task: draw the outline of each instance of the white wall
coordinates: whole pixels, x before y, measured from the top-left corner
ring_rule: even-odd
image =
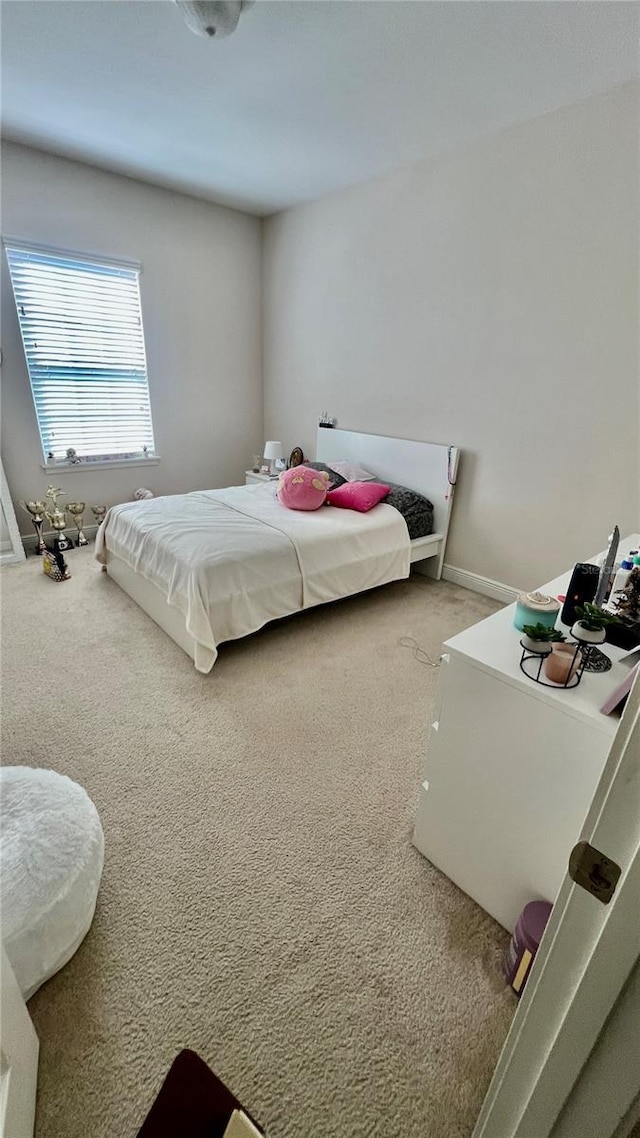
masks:
[[[638,89],[632,84],[513,128],[463,149],[269,219],[265,226],[264,271],[265,433],[313,453],[316,418],[326,408],[347,428],[457,444],[464,452],[446,562],[516,587],[533,587],[605,545],[614,521],[626,532],[637,531],[639,518],[638,255]]]
[[[158,466],[55,474],[55,481],[73,498],[110,504],[130,498],[135,487],[146,485],[158,495],[238,483],[263,439],[261,360],[261,224],[257,218],[13,144],[5,144],[2,154],[2,234],[78,251],[141,261],[142,306],[156,447],[163,460]],[[41,445],[4,253],[2,257],[2,455],[22,533],[34,533],[28,516],[18,505],[20,499],[41,498],[51,477],[41,467]]]

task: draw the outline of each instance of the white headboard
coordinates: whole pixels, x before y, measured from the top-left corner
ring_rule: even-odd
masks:
[[[348,460],[359,463],[381,479],[404,485],[424,495],[434,504],[434,531],[446,539],[450,518],[460,453],[456,447],[370,434],[358,433],[335,428],[317,427],[316,459],[330,465],[331,461]]]

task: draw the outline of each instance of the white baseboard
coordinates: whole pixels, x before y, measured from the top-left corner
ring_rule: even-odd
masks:
[[[447,580],[470,590],[503,602],[507,604],[513,603],[521,591],[515,588],[480,575],[445,563],[443,567],[442,577]]]
[[[21,540],[27,553],[31,553],[35,550],[37,542],[35,532],[34,533],[21,535]],[[94,524],[83,526],[83,531],[85,535],[89,540],[93,540],[97,532],[98,526]],[[56,531],[47,531],[42,534],[46,543],[51,546],[56,535]],[[77,531],[71,527],[67,527],[66,534],[70,539],[77,538]]]

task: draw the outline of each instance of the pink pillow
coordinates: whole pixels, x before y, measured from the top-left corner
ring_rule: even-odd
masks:
[[[359,512],[367,512],[380,502],[390,491],[390,485],[370,481],[364,482],[352,481],[340,486],[327,494],[327,501],[333,506],[355,510]]]
[[[280,476],[278,483],[277,496],[284,506],[290,509],[312,511],[317,509],[324,504],[330,482],[328,473],[324,471],[319,471],[300,465],[283,472]]]

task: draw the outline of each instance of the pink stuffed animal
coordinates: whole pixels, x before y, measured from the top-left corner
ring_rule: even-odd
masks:
[[[315,510],[324,504],[330,484],[328,472],[324,471],[319,471],[300,465],[281,473],[278,484],[277,495],[280,501],[289,509],[311,511]]]

